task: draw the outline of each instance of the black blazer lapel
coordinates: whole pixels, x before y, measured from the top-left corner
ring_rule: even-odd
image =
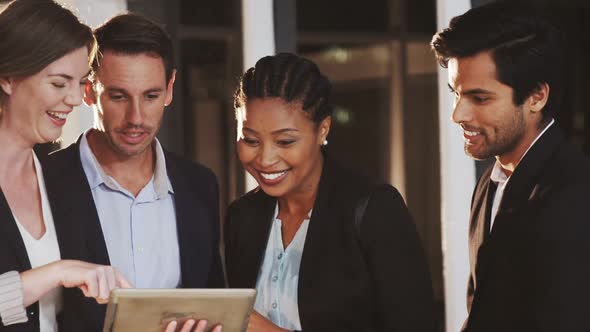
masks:
[[[515,213],[521,208],[526,206],[529,201],[535,198],[535,195],[544,191],[543,184],[539,182],[543,172],[547,169],[546,164],[564,139],[557,124],[555,122],[537,141],[523,158],[512,175],[505,189],[502,199],[500,203],[492,232],[492,237],[497,232],[501,232],[502,227],[507,227],[506,222],[506,217]],[[508,223],[518,222],[520,221],[510,219]]]
[[[312,213],[309,223],[300,265],[298,288],[299,307],[301,308],[303,303],[309,303],[314,295],[303,291],[313,289],[314,282],[313,277],[315,264],[322,264],[317,260],[322,258],[316,254],[321,251],[316,249],[325,239],[330,237],[323,234],[331,231],[331,224],[322,221],[331,220],[338,215],[338,211],[334,211],[335,208],[344,208],[333,206],[333,202],[338,202],[340,195],[333,190],[339,179],[342,180],[339,175],[340,169],[334,166],[332,161],[325,157],[321,176],[317,194]]]
[[[217,211],[218,207],[208,207],[192,186],[204,185],[197,183],[191,183],[174,158],[166,152],[166,167],[174,192],[174,200],[179,248],[181,271],[181,288],[204,288],[218,281],[208,280],[212,273],[210,269],[215,267],[211,259],[219,259],[219,252],[212,252],[212,248],[217,249],[218,237],[218,231],[212,228],[215,223],[219,223],[218,215],[210,211]],[[222,287],[223,280],[220,273],[219,285],[215,284],[216,287]]]
[[[262,265],[274,214],[276,203],[276,199],[267,195],[259,188],[255,192],[249,193],[246,198],[249,202],[243,206],[241,210],[228,214],[229,219],[227,225],[231,225],[232,230],[226,233],[226,236],[232,236],[232,234],[240,234],[232,243],[234,256],[239,253],[239,259],[233,259],[233,263],[228,268],[234,269],[233,273],[227,275],[234,275],[234,280],[228,280],[232,288],[255,288],[260,268]]]
[[[21,271],[31,269],[31,267],[24,243],[20,234],[18,227],[8,204],[2,190],[0,190],[0,231],[1,237],[12,244],[13,251],[20,265],[17,270]],[[4,253],[2,254],[8,256],[10,253]],[[12,269],[16,267],[9,267]]]
[[[79,146],[80,138],[78,141],[67,148],[56,152],[48,156],[44,166],[45,180],[52,212],[54,217],[57,236],[59,241],[62,258],[67,259],[77,259],[105,265],[110,265],[109,257],[100,222],[90,187],[81,163]]]
[[[174,200],[179,248],[181,271],[181,287],[186,288],[197,287],[193,285],[206,283],[206,273],[194,273],[199,268],[208,268],[209,254],[210,243],[211,239],[207,238],[205,234],[211,234],[210,230],[201,229],[203,225],[196,221],[201,218],[212,218],[208,215],[207,210],[197,198],[192,196],[191,192],[184,182],[177,179],[174,168],[168,167],[168,174],[171,180],[174,191]]]
[[[490,239],[491,210],[496,189],[496,185],[489,178],[489,171],[481,177],[483,182],[476,191],[474,198],[474,205],[471,216],[470,224],[469,241],[472,280],[474,291],[485,278],[490,261],[489,253],[491,244]]]

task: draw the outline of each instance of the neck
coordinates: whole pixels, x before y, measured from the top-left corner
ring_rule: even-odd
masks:
[[[300,190],[278,198],[279,206],[281,213],[292,215],[306,215],[313,208],[317,194],[322,171],[324,164],[323,155],[320,159],[319,164],[310,175],[307,181],[309,183],[302,185]]]
[[[148,183],[154,174],[155,164],[155,158],[153,146],[147,149],[143,152],[132,156],[124,156],[119,153],[115,152],[108,141],[104,132],[94,129],[88,133],[87,138],[89,146],[98,162],[105,172],[114,179],[122,186],[131,192],[135,195]]]
[[[16,130],[7,124],[4,117],[0,117],[0,144],[1,148],[0,159],[0,176],[2,179],[14,177],[34,171],[32,151],[35,142],[30,142]]]

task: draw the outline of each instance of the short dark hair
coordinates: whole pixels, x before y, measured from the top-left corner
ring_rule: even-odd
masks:
[[[99,52],[93,64],[93,70],[96,72],[100,66],[100,62],[105,51],[111,51],[117,54],[136,55],[146,53],[160,57],[163,61],[165,70],[166,80],[168,82],[172,76],[174,68],[174,55],[173,44],[169,35],[161,25],[143,16],[133,13],[124,13],[116,16],[94,30],[95,35],[98,43]]]
[[[471,9],[462,15],[454,17],[450,22],[449,27],[435,34],[431,43],[431,47],[435,54],[440,65],[446,68],[450,58],[468,57],[484,51],[489,51],[496,65],[497,79],[514,90],[514,104],[519,105],[544,82],[550,86],[549,100],[543,110],[545,119],[554,116],[561,101],[563,90],[563,58],[562,39],[560,31],[540,15],[538,11],[522,3],[510,3],[506,1],[500,1]]]
[[[322,75],[317,65],[311,61],[298,55],[287,53],[281,53],[276,55],[263,57],[256,62],[255,66],[248,69],[243,75],[234,96],[234,106],[236,110],[243,108],[249,99],[274,97],[282,99],[286,103],[301,102],[303,111],[309,114],[313,122],[318,124],[324,119],[332,114],[332,106],[330,102],[331,84],[326,76]]]
[[[89,61],[92,61],[96,50],[96,43],[91,29],[80,21],[71,11],[51,0],[14,0],[0,12],[0,78],[24,78],[35,74],[56,60],[79,48],[86,46],[89,52]],[[7,97],[0,88],[0,104]]]

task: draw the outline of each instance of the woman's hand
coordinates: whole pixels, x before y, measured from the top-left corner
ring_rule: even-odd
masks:
[[[111,266],[99,265],[80,261],[70,260],[63,260],[58,262],[56,268],[58,269],[60,277],[60,284],[66,288],[77,287],[81,289],[85,296],[95,298],[97,302],[103,304],[108,303],[111,290],[115,288],[128,288],[132,287],[131,283],[115,268]]]
[[[290,332],[287,330],[283,329],[276,325],[266,318],[254,310],[251,315],[249,320],[247,332]]]
[[[184,324],[180,331],[181,332],[205,332],[207,325],[207,320],[199,320],[198,322],[193,319],[188,319]],[[175,332],[178,324],[177,321],[171,321],[168,325],[165,332]],[[222,332],[222,325],[218,325],[210,332]],[[195,326],[196,322],[196,326],[194,330],[191,329]]]
[[[100,265],[73,260],[61,260],[38,267],[21,273],[25,308],[35,302],[53,289],[60,286],[69,287],[79,287],[87,297],[93,297],[100,303],[104,303],[108,302],[111,290],[118,287],[125,288],[133,287],[116,269],[110,266]]]

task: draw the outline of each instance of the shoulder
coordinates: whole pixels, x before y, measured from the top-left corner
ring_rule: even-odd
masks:
[[[192,182],[197,181],[201,182],[204,181],[212,181],[217,183],[216,177],[211,169],[199,163],[189,160],[174,153],[164,149],[164,155],[165,155],[167,171],[170,173],[169,176],[181,176]]]
[[[564,184],[576,186],[581,183],[588,185],[590,185],[590,158],[580,151],[577,147],[570,143],[564,141],[559,147],[553,156],[545,166],[547,177],[553,180]]]
[[[42,163],[44,173],[53,174],[59,173],[70,172],[72,168],[81,167],[80,155],[79,150],[79,144],[73,143],[65,148],[60,149],[49,154],[40,159],[41,165]]]
[[[538,214],[541,221],[539,225],[544,225],[553,232],[557,227],[559,232],[568,232],[577,233],[577,230],[584,229],[590,231],[587,215],[590,204],[590,159],[574,146],[564,141],[544,166],[544,172],[538,180],[533,192],[531,203],[538,208]],[[578,234],[586,234],[585,231]]]
[[[212,170],[200,164],[181,157],[164,149],[166,164],[167,175],[174,189],[175,195],[179,195],[202,202],[217,215],[219,206],[219,189],[217,179]]]
[[[333,160],[327,160],[320,185],[320,190],[329,191],[333,199],[345,201],[351,200],[356,201],[362,197],[371,196],[371,199],[375,198],[380,199],[397,199],[401,197],[397,189],[391,185],[375,178],[353,171]]]
[[[68,147],[57,150],[45,156],[43,160],[45,160],[49,162],[57,162],[64,159],[78,158],[79,160],[79,144],[75,143],[71,143]]]
[[[229,206],[227,210],[229,216],[233,216],[247,213],[252,210],[256,210],[259,205],[273,200],[275,199],[265,194],[263,190],[258,187],[246,193],[232,202]]]

